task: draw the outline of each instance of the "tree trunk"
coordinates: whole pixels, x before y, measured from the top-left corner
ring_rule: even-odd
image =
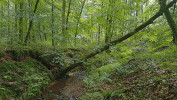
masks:
[[[1,1],[1,16],[3,19],[4,15],[4,10],[3,1]],[[0,28],[1,32],[0,35],[1,33],[1,37],[4,36],[4,29],[2,28],[3,26],[3,20],[1,18],[1,30]]]
[[[29,5],[28,5],[30,9],[32,7],[32,3],[31,0],[28,0]],[[31,12],[29,11],[29,20],[28,21],[29,21],[29,24],[32,18],[32,16],[30,16],[31,15]],[[29,36],[28,36],[28,40],[31,40],[31,34],[29,34]],[[33,40],[35,36],[33,35]],[[29,26],[26,26],[29,27]],[[28,29],[28,28],[27,28]],[[28,31],[28,30],[27,31]]]
[[[23,19],[24,15],[23,17],[24,9],[24,2],[22,1],[20,1],[20,12],[19,25],[19,34],[20,32],[19,37],[19,43],[23,43],[24,39],[23,41],[24,37],[23,39],[24,35],[24,32],[23,27],[24,27],[23,23]]]
[[[47,33],[45,31],[45,26],[43,24],[43,29],[44,33],[43,31],[45,41],[47,41]]]
[[[18,2],[16,0],[15,5],[15,33],[18,33],[18,16],[17,18],[18,14],[18,10],[17,12],[18,6]]]
[[[9,38],[10,38],[9,44],[10,43],[11,45],[13,41],[12,40],[11,27],[10,23],[11,25],[10,20],[10,1],[8,0],[8,12],[7,10],[8,16],[8,33],[7,33]]]
[[[33,22],[34,14],[36,13],[39,1],[40,0],[37,0],[35,6],[34,11],[32,17],[32,18],[29,23],[28,31],[25,39],[25,44],[27,44],[29,36],[30,36],[30,33],[33,26]]]
[[[98,24],[98,42],[102,41],[100,39],[101,30],[101,26],[102,25]]]
[[[55,46],[55,42],[54,35],[55,34],[54,31],[54,9],[53,2],[54,4],[53,0],[52,1],[52,10],[51,8],[52,14],[52,46]]]
[[[64,38],[66,34],[66,26],[65,13],[66,4],[66,0],[63,0],[62,11],[62,34]]]
[[[113,32],[113,10],[115,2],[114,0],[109,0],[109,5],[107,17],[107,21],[106,32],[105,39],[105,43],[110,43],[111,41],[111,39],[113,35],[112,30]],[[111,9],[110,13],[109,10],[109,9]]]
[[[66,33],[68,29],[69,16],[70,14],[71,2],[72,0],[69,0],[69,4],[68,9],[66,21]]]
[[[78,28],[80,21],[80,20],[83,10],[86,0],[84,0],[82,4],[82,6],[80,12],[78,16],[76,27],[75,38],[75,47],[77,43]]]
[[[59,76],[60,78],[65,77],[66,73],[70,71],[78,66],[83,64],[83,62],[85,62],[92,57],[93,57],[98,54],[104,51],[109,49],[110,46],[113,46],[119,43],[120,43],[125,40],[134,35],[141,30],[147,26],[153,23],[154,21],[155,20],[162,15],[164,11],[165,11],[169,8],[172,7],[175,2],[176,1],[173,1],[171,2],[166,6],[162,9],[160,9],[157,13],[144,23],[142,24],[131,32],[127,34],[121,38],[113,41],[111,43],[107,44],[104,46],[98,49],[97,49],[91,53],[86,56],[86,57],[75,63],[70,65],[70,66],[65,69],[60,73],[59,72]]]
[[[177,26],[170,13],[169,9],[165,10],[167,11],[164,11],[165,16],[171,29],[173,33],[173,43],[177,43]],[[159,0],[159,3],[161,7],[162,10],[164,6],[165,8],[166,4],[166,0]]]

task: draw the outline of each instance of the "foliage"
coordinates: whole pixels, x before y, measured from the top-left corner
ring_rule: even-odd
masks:
[[[115,70],[119,65],[119,63],[114,63],[116,64],[111,64],[104,66],[101,67],[96,69],[93,69],[89,74],[83,81],[86,86],[89,87],[98,86],[99,85],[103,85],[104,82],[107,81],[105,82],[110,82],[113,80],[109,79],[109,77],[111,74],[111,73],[115,71]]]
[[[98,92],[93,92],[95,93],[88,93],[81,97],[80,100],[89,100],[87,99],[92,100],[97,100],[95,99],[103,100],[104,99],[102,95]]]
[[[125,62],[121,64],[120,63],[114,64],[109,64],[109,65],[98,68],[93,71],[84,79],[85,87],[86,87],[84,95],[80,98],[86,98],[90,97],[89,93],[94,93],[98,92],[100,94],[104,97],[104,100],[115,100],[119,98],[120,99],[150,99],[148,98],[155,99],[165,98],[168,99],[176,99],[175,95],[176,95],[175,89],[177,88],[175,85],[176,77],[177,66],[176,59],[177,55],[176,54],[176,45],[169,45],[169,48],[162,51],[160,50],[161,51],[152,52],[157,48],[154,48],[154,50],[144,53],[136,54],[133,59],[132,59],[125,63]],[[104,74],[100,74],[101,72],[103,73],[109,72],[108,77]],[[104,77],[106,77],[105,80],[100,80]],[[116,67],[111,67],[111,65],[113,65]],[[107,81],[109,78],[110,82]],[[92,96],[94,97],[92,98],[96,97],[98,96]],[[100,69],[104,69],[105,70],[100,70]]]
[[[5,52],[4,51],[0,51],[0,58],[4,56],[5,56]]]
[[[35,6],[37,0],[0,0],[0,7],[0,54],[0,99],[10,99],[22,96],[25,99],[36,96],[44,86],[49,84],[52,78],[51,72],[47,69],[50,69],[55,74],[81,59],[101,47],[124,36],[127,36],[127,33],[131,33],[135,28],[144,23],[160,9],[160,6],[157,0],[77,0],[40,0],[39,4]],[[177,89],[175,87],[171,90],[170,84],[174,79],[173,74],[177,74],[172,70],[176,70],[177,46],[171,42],[175,39],[175,33],[169,25],[169,20],[163,19],[167,16],[161,16],[151,23],[150,25],[139,31],[139,33],[129,38],[115,46],[111,46],[109,50],[93,57],[93,59],[88,59],[86,63],[84,62],[82,70],[86,68],[89,75],[83,80],[86,88],[85,94],[81,99],[113,99],[117,98],[124,99],[138,99],[144,97],[143,99],[148,99],[149,95],[156,95],[151,99],[157,99],[161,98],[170,99],[174,97],[170,93],[174,93],[173,89]],[[175,5],[174,8],[169,10],[172,16],[171,20],[177,21],[177,16]],[[108,88],[102,90],[102,86],[110,84],[116,85],[116,90]],[[169,93],[166,93],[166,89],[162,88],[161,83],[164,87],[169,86]],[[31,59],[25,60],[29,56],[39,61],[36,61]],[[8,51],[9,55],[4,54],[6,49]],[[167,0],[168,3],[173,0]],[[154,86],[160,86],[155,89]]]
[[[24,62],[3,62],[0,68],[0,75],[1,75],[0,79],[2,79],[2,81],[0,87],[0,92],[2,92],[0,95],[1,98],[10,97],[17,98],[22,97],[25,92],[28,98],[32,98],[38,95],[38,92],[39,94],[41,89],[42,89],[50,83],[52,79],[52,75],[50,71],[43,65],[41,64],[37,61],[32,59],[29,59]]]

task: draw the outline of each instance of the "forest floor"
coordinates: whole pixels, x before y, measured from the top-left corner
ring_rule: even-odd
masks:
[[[47,95],[55,91],[59,94],[52,96],[59,98],[58,96],[64,97],[67,100],[71,99],[92,100],[108,100],[137,99],[165,99],[176,100],[177,95],[177,49],[175,46],[164,50],[155,50],[154,52],[140,53],[128,60],[121,57],[116,60],[113,60],[111,54],[107,54],[106,52],[91,59],[81,67],[76,69],[69,73],[69,78],[52,82],[52,78],[54,74],[56,74],[58,69],[54,65],[56,64],[45,63],[53,66],[44,66],[42,62],[47,61],[43,58],[46,58],[52,62],[51,57],[57,58],[57,66],[61,66],[62,70],[64,68],[62,66],[68,66],[74,61],[83,57],[82,53],[87,51],[86,50],[72,49],[65,50],[57,52],[55,55],[54,52],[46,51],[42,60],[38,61],[29,56],[25,56],[21,55],[21,51],[14,54],[12,53],[8,53],[0,52],[0,100],[5,98],[6,99],[17,98],[21,99],[38,97],[38,94],[42,94],[40,96]],[[47,94],[40,93],[43,89]],[[36,55],[40,54],[39,51]],[[113,62],[115,63],[110,63],[109,61]],[[50,98],[45,100],[51,100]],[[122,54],[118,54],[119,56]]]
[[[84,84],[84,92],[80,99],[83,100],[126,100],[133,99],[131,100],[140,99],[151,99],[155,100],[159,99],[168,100],[176,100],[177,98],[177,48],[175,47],[176,48],[160,51],[156,51],[152,53],[152,52],[148,54],[138,54],[141,56],[138,56],[122,64],[119,63],[115,64],[110,64],[96,69],[89,73],[88,77],[84,78],[83,82]],[[109,72],[110,68],[114,69]]]
[[[7,52],[2,52],[1,50],[0,55],[0,100],[12,100],[15,98],[18,100],[22,100],[31,99],[38,95],[43,88],[44,90],[46,86],[53,80],[53,76],[51,72],[43,65],[38,61],[34,59],[29,56],[24,56],[20,58],[20,56],[14,55],[17,53]]]
[[[89,71],[86,70],[84,73],[80,74],[80,72],[73,72],[69,74],[69,76],[73,76],[78,78],[71,78],[69,82],[67,84],[62,90],[66,96],[73,99],[73,100],[77,99],[82,100],[126,100],[133,99],[131,100],[140,99],[151,99],[176,100],[177,98],[177,55],[176,48],[172,48],[174,49],[161,50],[157,50],[152,53],[142,54],[138,54],[140,55],[121,64],[121,62],[110,64],[92,69]],[[96,66],[95,62],[91,64]],[[96,57],[92,59],[97,59]]]

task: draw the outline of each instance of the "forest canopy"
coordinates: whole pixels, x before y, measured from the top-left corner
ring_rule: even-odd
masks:
[[[62,46],[79,46],[83,45],[87,46],[90,44],[100,44],[109,43],[114,40],[120,38],[130,32],[137,27],[148,20],[151,17],[162,7],[166,6],[166,0],[104,0],[1,0],[0,3],[1,8],[0,27],[1,37],[0,44],[12,44],[16,45],[21,44],[35,45],[34,44],[54,46],[65,44],[67,44]],[[154,23],[144,29],[140,33],[142,42],[155,42],[155,44],[167,44],[177,37],[175,36],[176,28],[175,22],[177,22],[176,7],[174,3],[174,7],[170,8],[164,15],[163,17],[159,17]],[[164,4],[159,3],[159,1],[164,1]],[[169,21],[172,21],[171,24],[167,25]],[[173,0],[167,0],[167,4],[168,3]],[[167,14],[171,16],[169,20]],[[165,17],[167,17],[167,21]]]

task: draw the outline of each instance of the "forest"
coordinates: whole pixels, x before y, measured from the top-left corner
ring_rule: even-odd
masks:
[[[0,0],[0,100],[177,100],[177,0]]]

